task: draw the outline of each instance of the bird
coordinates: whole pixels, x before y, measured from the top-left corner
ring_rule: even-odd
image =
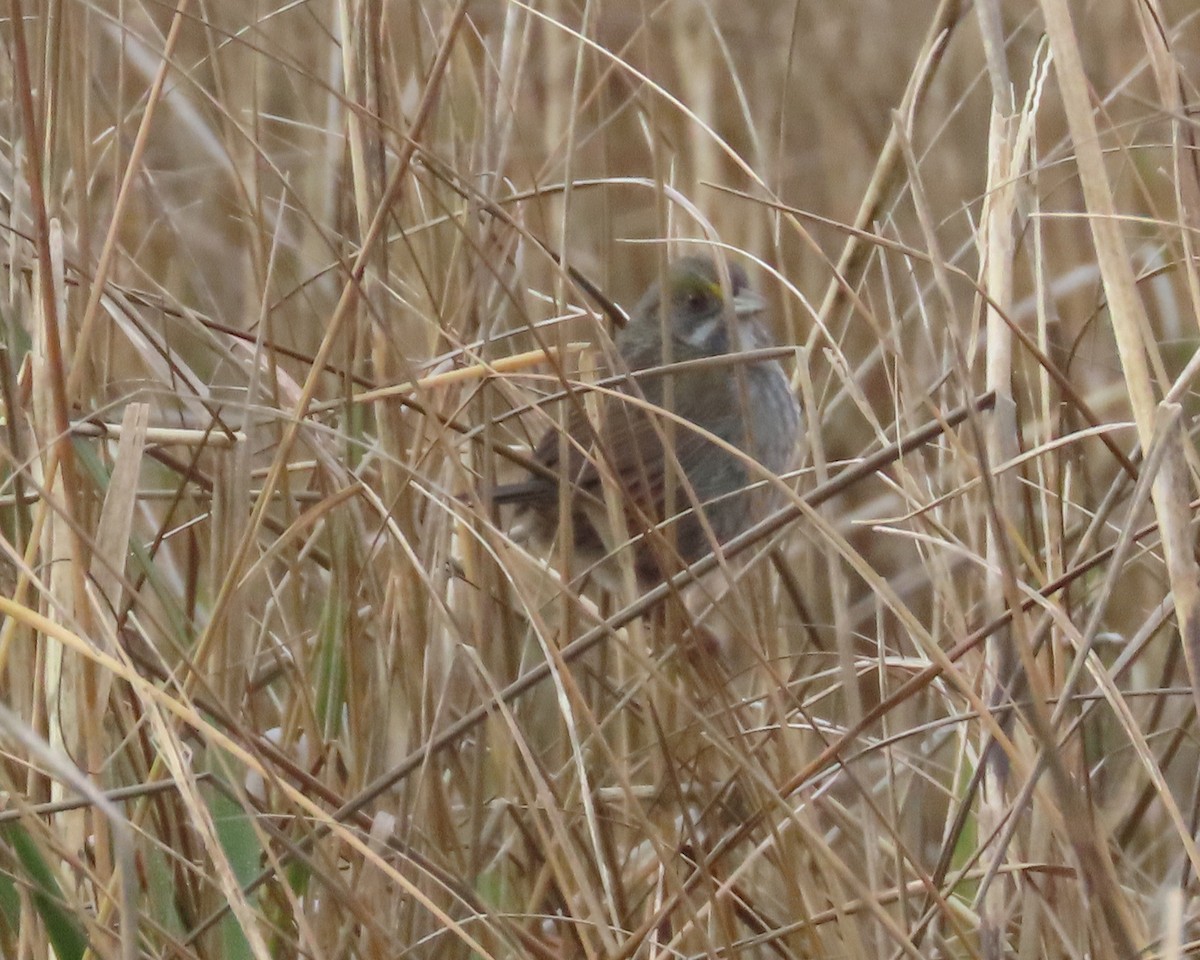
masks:
[[[591,416],[581,390],[569,399],[564,428],[549,428],[532,450],[533,469],[524,479],[494,487],[490,498],[496,505],[515,504],[518,536],[548,545],[557,534],[569,529],[574,560],[615,590],[624,564],[633,564],[637,585],[646,589],[711,553],[763,517],[782,496],[745,457],[778,476],[790,468],[796,456],[802,427],[800,409],[783,368],[776,358],[751,358],[739,363],[733,355],[774,345],[765,325],[766,302],[751,286],[745,270],[737,263],[707,255],[687,255],[668,264],[660,280],[649,287],[616,337],[617,372],[630,375],[599,399]],[[706,364],[692,362],[724,357],[729,362]],[[569,519],[560,515],[562,502],[569,504]]]

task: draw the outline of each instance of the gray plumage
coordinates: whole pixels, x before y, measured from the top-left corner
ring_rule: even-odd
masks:
[[[622,391],[629,399],[604,398],[598,425],[591,425],[582,410],[582,394],[568,415],[566,478],[571,487],[571,519],[576,557],[591,565],[611,553],[608,565],[631,556],[622,546],[629,537],[638,538],[632,555],[639,581],[648,585],[701,558],[760,519],[780,498],[768,485],[747,491],[762,475],[703,432],[743,452],[776,475],[785,472],[793,464],[801,427],[799,408],[780,364],[773,359],[684,369],[667,374],[643,374]],[[677,363],[770,346],[769,335],[759,322],[765,304],[750,288],[744,271],[733,263],[724,274],[712,258],[688,256],[671,264],[662,284],[651,285],[615,341],[621,360],[634,373],[663,365],[665,333],[670,362]],[[550,540],[559,527],[559,483],[562,443],[557,430],[551,430],[539,441],[533,456],[552,476],[536,475],[493,491],[495,502],[519,504],[519,519],[541,540]],[[606,486],[618,493],[628,529],[613,535],[604,499]],[[646,407],[670,409],[677,421]]]

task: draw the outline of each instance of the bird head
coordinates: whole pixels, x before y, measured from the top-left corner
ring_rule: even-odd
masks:
[[[692,255],[679,259],[670,265],[661,281],[651,287],[638,305],[625,332],[630,343],[637,345],[654,340],[661,342],[663,317],[677,356],[714,356],[753,346],[758,336],[742,336],[734,331],[748,321],[755,321],[765,308],[765,301],[751,288],[745,270],[734,262],[723,271],[712,257]]]

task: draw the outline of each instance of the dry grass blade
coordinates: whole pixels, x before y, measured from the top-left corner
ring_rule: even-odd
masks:
[[[1192,116],[1200,21],[1190,0],[1095,3],[910,0],[910,4],[685,0],[627,3],[310,0],[302,4],[14,4],[0,92],[0,649],[6,810],[0,818],[0,955],[223,957],[689,957],[1016,960],[1188,955],[1200,935],[1195,815],[1200,789],[1200,553],[1196,545],[1200,270],[1193,261],[1200,189]],[[720,252],[715,295],[764,325],[753,350],[711,357],[723,328],[638,298],[683,256]],[[758,435],[791,437],[791,396],[746,378],[778,364],[800,401],[803,441],[794,465]],[[645,364],[628,345],[651,313],[673,334]],[[772,501],[740,526],[716,522],[741,497]]]

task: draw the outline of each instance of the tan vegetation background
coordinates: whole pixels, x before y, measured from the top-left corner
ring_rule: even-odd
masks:
[[[1200,34],[1194,4],[1161,0],[546,1],[10,2],[1,14],[0,183],[4,269],[0,274],[0,692],[0,954],[6,957],[956,957],[1177,957],[1197,953],[1200,594],[1194,526],[1193,360],[1200,290],[1193,247],[1200,200],[1194,125]],[[561,378],[582,378],[612,324],[548,250],[628,307],[688,240],[726,244],[766,296],[808,424],[790,523],[679,604],[561,582],[557,563],[515,542],[478,492],[515,471],[495,448],[525,446],[554,421]],[[887,455],[890,444],[932,423],[930,438]],[[878,451],[885,455],[853,482],[833,483]],[[706,591],[726,594],[721,613],[704,614]],[[556,348],[561,369],[529,351]]]

